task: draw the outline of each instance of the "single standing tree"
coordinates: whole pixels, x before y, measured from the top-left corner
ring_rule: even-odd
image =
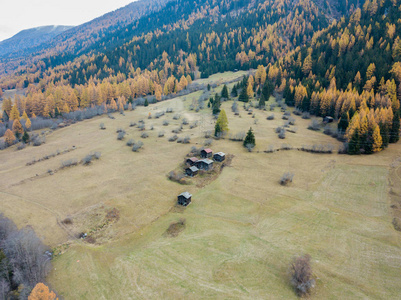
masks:
[[[28,300],[57,300],[56,294],[52,291],[50,291],[48,287],[44,284],[42,283],[38,283],[31,292],[29,296],[28,295]]]
[[[221,97],[227,99],[229,99],[229,95],[228,90],[226,85],[224,85],[221,93]]]
[[[238,95],[237,87],[235,84],[232,89],[231,94],[233,97],[237,97]]]
[[[265,108],[266,104],[265,102],[265,98],[264,94],[262,94],[259,100],[259,109],[261,109]]]
[[[7,129],[7,131],[5,133],[4,138],[5,136],[5,141],[9,146],[13,144],[16,139],[16,138],[13,132],[9,129]]]
[[[382,138],[380,134],[380,127],[378,126],[377,125],[373,133],[373,152],[377,152],[381,151],[382,147]]]
[[[215,129],[215,136],[219,136],[220,133],[225,133],[229,130],[228,127],[228,121],[227,116],[224,109],[222,109],[217,119]]]
[[[149,104],[147,99],[145,99],[144,105],[146,108]]]
[[[243,143],[244,147],[246,147],[255,148],[253,147],[257,144],[256,143],[254,134],[251,127],[248,131]]]
[[[309,293],[310,289],[314,286],[315,281],[312,277],[312,270],[310,260],[310,256],[306,254],[306,255],[301,256],[293,259],[291,266],[291,283],[294,288],[296,292],[299,296],[303,296]]]
[[[18,137],[23,134],[24,131],[22,126],[19,120],[17,119],[16,118],[13,122],[13,124],[12,129],[16,136]]]
[[[10,120],[20,120],[20,117],[18,109],[16,103],[12,108],[10,114]]]
[[[247,92],[245,88],[244,87],[241,91],[240,95],[239,96],[238,100],[244,102],[248,102],[249,100],[249,98]]]

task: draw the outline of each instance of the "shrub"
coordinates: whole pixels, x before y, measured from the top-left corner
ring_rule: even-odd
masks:
[[[176,135],[172,136],[168,139],[169,142],[173,142],[177,140],[178,138],[178,136]]]
[[[285,186],[286,185],[291,182],[293,181],[294,174],[292,173],[287,172],[285,173],[284,173],[280,179],[280,184]]]
[[[164,120],[163,122],[163,126],[168,126],[169,125],[169,121],[168,120]]]
[[[198,125],[198,121],[196,121],[190,125],[190,129],[196,128]]]
[[[128,146],[132,147],[134,145],[135,141],[133,139],[129,139],[126,144]]]
[[[286,131],[283,129],[278,135],[279,138],[281,139],[285,139],[286,136],[285,135]]]
[[[294,258],[291,264],[291,284],[295,290],[298,295],[301,296],[307,295],[314,286],[315,281],[312,277],[311,259],[310,255],[307,254]]]
[[[188,156],[200,156],[201,152],[204,148],[203,147],[197,148],[196,146],[192,146],[194,147],[191,147],[191,151]]]
[[[295,119],[292,117],[291,116],[288,120],[290,125],[295,125]]]
[[[105,124],[104,123],[100,123],[100,128],[101,130],[105,130],[106,128]]]
[[[73,222],[71,218],[68,217],[61,221],[62,224],[68,225],[73,224]]]
[[[33,134],[31,138],[31,139],[33,146],[39,146],[45,143],[46,139],[45,136],[40,137],[38,134]]]
[[[241,132],[234,134],[229,134],[229,140],[234,141],[244,141],[246,134],[246,133],[242,131],[243,132]]]
[[[187,119],[185,117],[182,121],[182,125],[188,125],[189,124]]]
[[[212,139],[206,139],[204,143],[204,146],[208,147],[212,145],[213,141]]]
[[[164,131],[160,131],[158,134],[158,137],[164,137],[165,133]]]
[[[141,124],[137,124],[139,125],[137,126],[140,131],[144,131],[145,129],[145,124],[143,123],[139,123]]]
[[[117,128],[116,133],[119,133],[125,131],[121,128]]]
[[[139,141],[137,142],[133,145],[132,150],[133,152],[137,152],[141,147],[142,149],[143,143],[144,142]]]
[[[185,144],[189,144],[190,142],[190,138],[191,137],[187,136],[183,138],[182,143]]]
[[[310,124],[309,123],[308,129],[316,131],[320,130],[320,125],[318,120],[317,119],[313,119]]]
[[[267,119],[268,120],[274,120],[275,117],[274,114],[272,114],[268,116]]]
[[[111,119],[115,119],[115,117],[110,114],[108,114],[108,117]]]
[[[117,139],[119,140],[123,140],[124,138],[126,133],[124,132],[126,131],[120,131],[118,134]]]
[[[61,164],[61,168],[65,168],[77,165],[78,163],[77,159],[70,159],[63,161]]]
[[[302,111],[300,109],[296,108],[293,112],[293,114],[298,116],[302,115]]]
[[[171,108],[167,108],[166,111],[166,113],[173,113],[173,109]]]
[[[174,120],[179,120],[181,116],[179,115],[181,114],[175,114],[173,117]]]
[[[24,150],[22,149],[26,148],[26,144],[25,143],[21,143],[17,146],[17,150]]]
[[[148,138],[149,137],[148,133],[144,132],[141,134],[141,138]]]
[[[85,165],[86,165],[90,164],[92,160],[92,156],[90,155],[86,155],[82,160],[82,164]]]
[[[177,143],[182,143],[183,139],[184,138],[179,137],[177,140]]]
[[[207,138],[211,138],[212,136],[212,131],[210,130],[204,132],[204,137]]]
[[[130,127],[135,127],[137,125],[136,122],[130,122]]]
[[[185,176],[183,175],[185,174],[178,173],[174,171],[170,171],[168,175],[168,179],[175,182],[182,183],[183,180]]]
[[[308,112],[303,112],[302,115],[302,119],[310,119],[311,117],[310,113]]]
[[[180,127],[177,128],[172,130],[173,133],[177,134],[181,132],[182,130],[182,128]]]

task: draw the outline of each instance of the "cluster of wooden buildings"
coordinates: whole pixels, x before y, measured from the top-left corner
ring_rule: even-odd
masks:
[[[193,177],[194,176],[198,174],[199,170],[202,170],[209,171],[213,169],[213,165],[214,161],[219,162],[221,162],[225,160],[225,154],[222,152],[215,153],[214,156],[211,149],[203,149],[205,150],[201,150],[201,159],[199,159],[195,157],[188,158],[186,162],[189,167],[185,170],[186,175]]]
[[[225,159],[225,153],[221,152],[216,153],[213,155],[212,149],[205,149],[200,152],[201,160],[196,157],[187,158],[186,163],[188,166],[185,171],[186,175],[193,177],[198,174],[199,170],[209,171],[213,169],[213,162],[223,162]],[[191,203],[192,194],[185,192],[178,196],[178,205],[186,206]]]

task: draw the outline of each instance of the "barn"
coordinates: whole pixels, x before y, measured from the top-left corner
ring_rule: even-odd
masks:
[[[188,158],[186,161],[186,163],[190,165],[191,166],[192,166],[199,160],[195,157],[190,157],[192,158]]]
[[[181,194],[178,197],[178,204],[184,206],[186,206],[191,203],[191,199],[192,195],[189,193],[187,192],[185,192]]]
[[[198,174],[199,170],[196,166],[192,166],[192,167],[187,168],[185,171],[188,176],[192,177]]]
[[[208,158],[212,157],[213,152],[212,151],[211,149],[204,149],[202,150],[201,151],[201,157],[204,158]]]
[[[213,159],[218,162],[221,162],[225,160],[225,153],[221,152],[217,152],[219,153],[214,154]]]
[[[212,169],[213,167],[213,160],[207,159],[203,159],[196,162],[196,167],[200,170],[204,170],[208,171]]]

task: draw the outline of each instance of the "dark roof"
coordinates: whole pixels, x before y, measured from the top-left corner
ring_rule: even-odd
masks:
[[[198,160],[198,158],[194,157],[192,157],[187,160],[189,160],[193,162],[199,161]]]
[[[225,157],[225,153],[221,152],[217,152],[219,153],[215,153],[215,155],[218,155],[223,157],[224,155]]]
[[[207,159],[203,159],[199,161],[202,162],[203,162],[209,165],[209,164],[213,163],[213,160]]]
[[[182,196],[186,198],[187,199],[191,198],[193,196],[188,192],[184,192],[182,193],[178,196]]]
[[[187,168],[190,169],[192,172],[196,172],[200,170],[195,166],[191,166],[193,167]]]
[[[205,151],[207,153],[212,153],[212,150],[208,148],[209,149],[205,149],[202,151]]]

